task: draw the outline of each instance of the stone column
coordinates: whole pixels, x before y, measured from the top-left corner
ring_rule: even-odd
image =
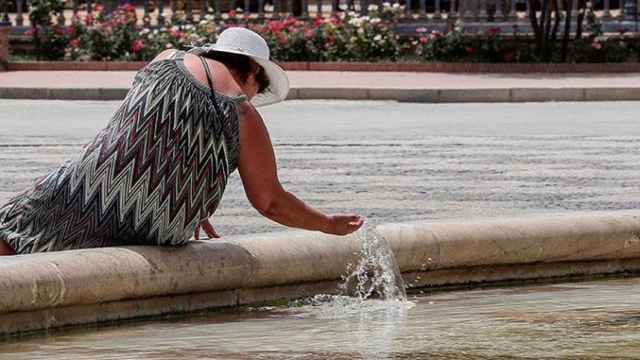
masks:
[[[12,26],[0,25],[0,70],[6,70],[6,65],[8,61],[9,53],[9,35],[11,27]]]

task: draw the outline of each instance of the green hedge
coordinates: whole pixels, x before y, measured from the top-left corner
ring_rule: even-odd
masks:
[[[87,61],[94,60],[142,61],[151,59],[162,50],[168,48],[187,48],[213,42],[221,31],[232,26],[241,26],[249,28],[261,34],[269,44],[274,59],[281,61],[389,61],[404,60],[428,62],[537,62],[535,47],[530,38],[518,34],[517,30],[512,34],[502,34],[499,28],[491,28],[480,34],[469,34],[458,28],[446,33],[427,32],[425,28],[418,28],[414,36],[400,38],[392,29],[402,9],[386,3],[380,12],[374,6],[369,16],[360,16],[354,13],[346,13],[335,17],[300,20],[293,18],[259,21],[253,17],[232,11],[223,15],[221,20],[215,21],[210,15],[195,25],[178,22],[159,28],[147,28],[137,25],[134,5],[123,5],[106,17],[98,5],[93,17],[75,18],[71,26],[55,26],[44,18],[30,32],[34,39],[35,54],[38,59]],[[622,30],[613,36],[592,35],[571,43],[569,62],[615,62],[638,61],[640,53],[639,41]],[[39,0],[54,2],[60,0]]]

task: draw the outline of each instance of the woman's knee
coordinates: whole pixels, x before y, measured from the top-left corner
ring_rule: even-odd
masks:
[[[14,250],[8,243],[1,239],[0,240],[0,256],[7,255],[15,255],[15,251]]]

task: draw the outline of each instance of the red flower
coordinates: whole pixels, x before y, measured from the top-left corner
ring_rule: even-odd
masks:
[[[141,39],[137,39],[133,41],[131,48],[132,52],[136,53],[143,49],[145,45],[143,41]]]
[[[284,26],[283,22],[279,21],[269,21],[268,26],[272,33],[276,33],[276,34],[280,32],[284,29],[285,26]]]
[[[75,36],[76,30],[74,26],[66,26],[65,29],[65,33],[71,37]]]
[[[472,47],[468,47],[465,49],[468,55],[474,55],[476,53],[476,49]]]
[[[285,27],[288,27],[296,23],[296,19],[294,17],[290,16],[286,18],[283,23]]]
[[[278,42],[282,45],[284,45],[288,43],[288,39],[286,35],[282,34],[279,34],[277,37]]]
[[[501,31],[502,30],[498,27],[492,27],[488,29],[488,31],[489,33],[494,35],[500,33]]]
[[[514,61],[515,57],[516,57],[514,52],[513,51],[509,51],[504,54],[504,59],[506,62],[510,62]]]
[[[94,7],[94,10],[97,12],[102,12],[104,8],[104,6],[100,4],[96,4]]]
[[[237,13],[235,10],[230,10],[228,13],[229,17],[236,17]]]
[[[95,19],[93,15],[91,14],[87,14],[85,18],[85,23],[88,27],[89,26],[93,25]]]
[[[321,25],[323,22],[323,18],[319,15],[315,17],[313,21],[313,25],[317,27]]]
[[[423,36],[419,38],[419,42],[422,44],[426,44],[428,41],[429,40],[428,37]]]
[[[35,29],[33,28],[28,28],[30,29],[26,30],[24,34],[27,36],[33,36],[35,32]]]
[[[124,11],[125,12],[135,12],[136,9],[134,5],[129,3],[127,3],[120,6],[120,10]]]
[[[71,40],[70,39],[69,45],[73,47],[78,47],[80,44],[80,40],[79,38],[75,38]]]

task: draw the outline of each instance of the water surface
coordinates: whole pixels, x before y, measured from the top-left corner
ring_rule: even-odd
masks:
[[[100,327],[80,330],[0,344],[0,358],[5,359],[121,359],[189,359],[212,358],[235,359],[546,359],[582,358],[587,359],[640,358],[640,278],[623,279],[440,293],[410,296],[410,304],[372,300],[362,302],[352,299],[339,298],[308,300],[301,306],[245,309],[241,312],[199,314],[194,316],[131,324],[120,327]]]

